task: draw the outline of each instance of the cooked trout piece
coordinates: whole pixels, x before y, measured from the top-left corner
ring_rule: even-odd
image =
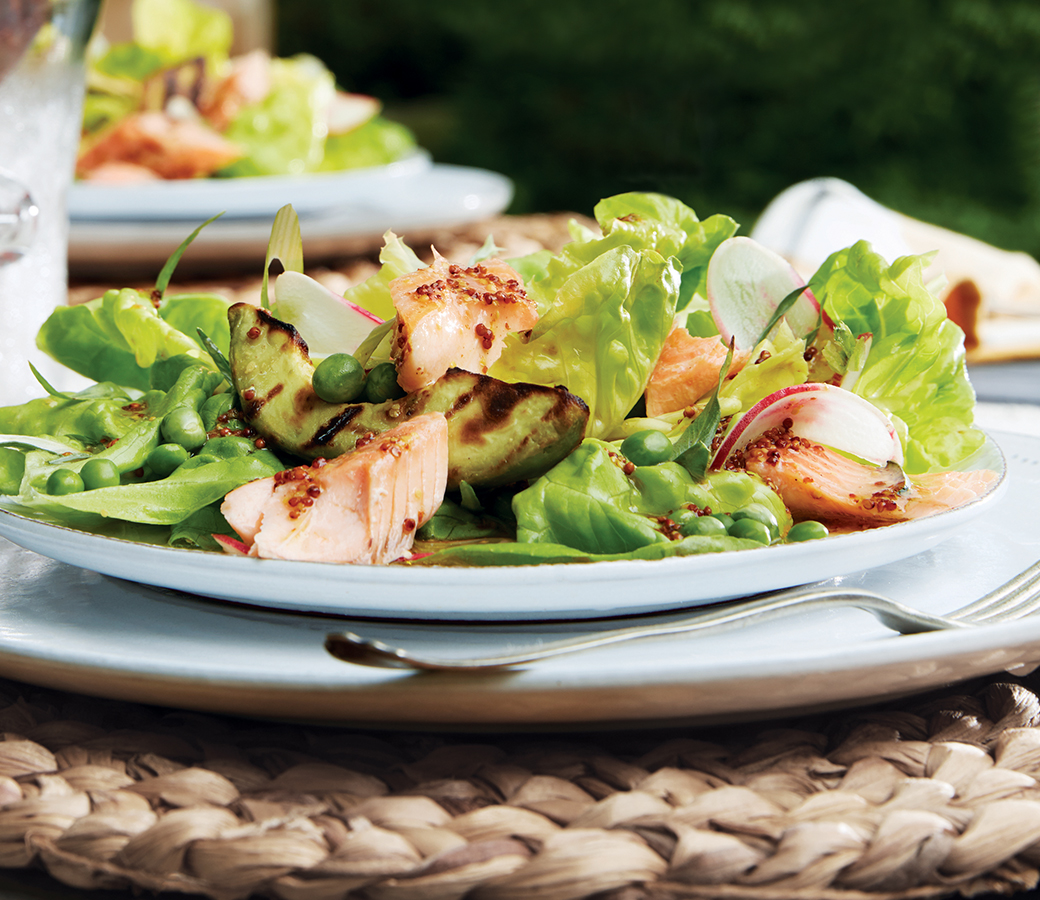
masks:
[[[489,259],[470,267],[453,264],[437,254],[432,266],[399,277],[390,282],[389,287],[398,318],[391,354],[397,366],[399,384],[407,393],[431,385],[452,367],[483,375],[500,356],[506,335],[511,332],[531,330],[539,318],[534,302],[528,298],[519,274],[501,260]]]
[[[162,112],[148,111],[128,116],[86,144],[77,162],[77,175],[87,179],[93,171],[106,164],[115,162],[130,163],[150,169],[162,178],[179,179],[209,175],[241,157],[243,151],[201,121],[174,118]]]
[[[685,328],[677,327],[670,332],[646,387],[645,398],[647,415],[653,417],[680,410],[694,404],[717,386],[721,369],[729,350],[718,336],[710,337],[691,336]],[[749,352],[734,353],[729,372],[730,376],[737,374],[746,364]]]
[[[416,530],[433,515],[443,499],[447,475],[447,421],[441,413],[425,414],[373,438],[361,448],[328,461],[319,460],[244,485],[228,493],[220,509],[227,520],[249,548],[249,556],[334,563],[385,564],[401,557],[411,548]]]
[[[813,519],[828,523],[858,527],[880,526],[930,515],[962,505],[980,496],[997,477],[997,473],[988,470],[944,472],[907,477],[896,464],[881,468],[859,463],[835,451],[799,437],[781,427],[769,431],[743,449],[729,464],[758,475],[780,495],[795,520]]]

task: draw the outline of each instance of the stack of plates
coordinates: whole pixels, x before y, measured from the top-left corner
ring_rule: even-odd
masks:
[[[485,170],[432,163],[427,153],[421,151],[390,165],[332,173],[228,179],[201,179],[186,181],[159,181],[122,185],[76,182],[69,193],[70,236],[69,247],[70,273],[87,277],[121,267],[158,269],[183,240],[203,221],[221,212],[225,215],[205,228],[185,256],[185,264],[198,267],[263,264],[274,214],[284,205],[292,204],[299,216],[307,261],[351,254],[364,244],[376,243],[388,228],[405,235],[410,230],[458,226],[503,212],[511,200],[514,188],[507,177]]]

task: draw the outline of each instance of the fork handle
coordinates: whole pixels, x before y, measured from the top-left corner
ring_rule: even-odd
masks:
[[[967,627],[965,623],[918,611],[890,599],[864,590],[815,586],[794,588],[731,606],[703,609],[681,619],[612,629],[597,634],[542,643],[522,651],[478,657],[452,659],[419,654],[350,632],[327,634],[325,645],[329,653],[338,659],[357,664],[388,668],[405,668],[444,671],[477,671],[511,667],[565,654],[638,639],[681,634],[700,634],[732,628],[751,619],[757,623],[771,620],[793,613],[825,608],[852,606],[871,613],[885,626],[903,634]]]

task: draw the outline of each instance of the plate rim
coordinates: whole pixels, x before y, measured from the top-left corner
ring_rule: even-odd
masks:
[[[164,546],[96,534],[31,516],[27,508],[14,509],[0,497],[0,536],[56,560],[161,588],[169,588],[234,603],[248,603],[259,608],[358,617],[489,621],[493,620],[528,621],[630,615],[702,605],[739,596],[849,574],[832,565],[814,569],[810,577],[791,580],[758,577],[729,594],[690,595],[688,584],[671,584],[695,577],[725,575],[737,553],[748,571],[773,560],[773,568],[797,570],[799,561],[820,562],[820,548],[827,547],[826,561],[850,551],[870,563],[854,572],[912,556],[950,536],[999,500],[1008,489],[1008,466],[1002,448],[990,434],[976,457],[1000,464],[999,476],[984,494],[961,506],[931,516],[873,529],[827,537],[825,545],[810,542],[651,560],[617,560],[588,563],[561,563],[524,566],[366,566],[233,557],[219,552]],[[547,610],[523,593],[548,585],[604,585],[608,590],[602,597]],[[408,592],[457,590],[467,592],[496,587],[501,592],[508,572],[507,597],[522,597],[518,606],[496,598],[497,608],[465,597],[453,598],[453,606],[415,605]],[[665,579],[674,596],[671,600],[656,598],[618,605],[608,591],[653,577]],[[265,572],[264,582],[276,587],[307,582],[317,594],[329,589],[339,591],[335,603],[313,599],[310,593],[285,597],[256,596],[241,583],[249,574],[249,583],[260,579],[259,571]],[[128,564],[119,558],[121,547],[156,575],[137,579],[127,575]],[[188,559],[188,576],[201,572],[212,578],[209,591],[190,588],[179,570]],[[368,595],[371,591],[391,593],[390,606]],[[63,552],[70,541],[82,549]]]
[[[205,218],[213,214],[214,207],[229,201],[241,201],[244,196],[249,201],[244,209],[225,211],[225,219],[254,218],[263,201],[255,197],[258,192],[264,195],[305,191],[304,197],[294,201],[298,214],[305,215],[334,208],[344,198],[328,193],[331,188],[371,184],[381,186],[388,180],[407,179],[427,172],[434,164],[430,153],[423,148],[417,148],[399,159],[385,164],[329,172],[172,180],[163,179],[123,184],[114,184],[76,180],[70,186],[67,199],[69,219],[75,223],[102,221],[143,222]],[[146,205],[157,201],[167,205],[152,209]],[[105,204],[100,209],[88,207],[100,201]]]

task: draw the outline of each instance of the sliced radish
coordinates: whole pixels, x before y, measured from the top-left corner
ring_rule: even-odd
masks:
[[[302,273],[287,271],[278,276],[274,283],[275,311],[279,318],[295,326],[303,337],[312,356],[323,357],[338,353],[354,353],[376,325],[382,324],[383,320],[361,307],[336,294],[314,279]]]
[[[783,300],[793,291],[805,285],[804,280],[783,257],[747,237],[737,236],[726,240],[716,249],[709,262],[706,278],[708,300],[715,323],[724,341],[734,340],[736,350],[752,350]],[[798,338],[806,337],[817,327],[821,308],[811,291],[805,289],[783,317]]]
[[[783,388],[762,399],[743,416],[726,436],[712,461],[712,468],[719,469],[734,452],[741,449],[771,429],[788,423],[789,430],[795,435],[857,457],[879,466],[885,465],[890,461],[903,465],[902,446],[894,425],[888,417],[868,401],[849,391],[829,384],[811,383]]]
[[[360,126],[375,116],[381,110],[381,104],[379,100],[371,96],[337,91],[329,107],[328,118],[328,131],[330,135],[344,134]]]
[[[214,539],[227,554],[238,556],[249,556],[249,547],[243,542],[227,535],[221,534],[211,534]]]

